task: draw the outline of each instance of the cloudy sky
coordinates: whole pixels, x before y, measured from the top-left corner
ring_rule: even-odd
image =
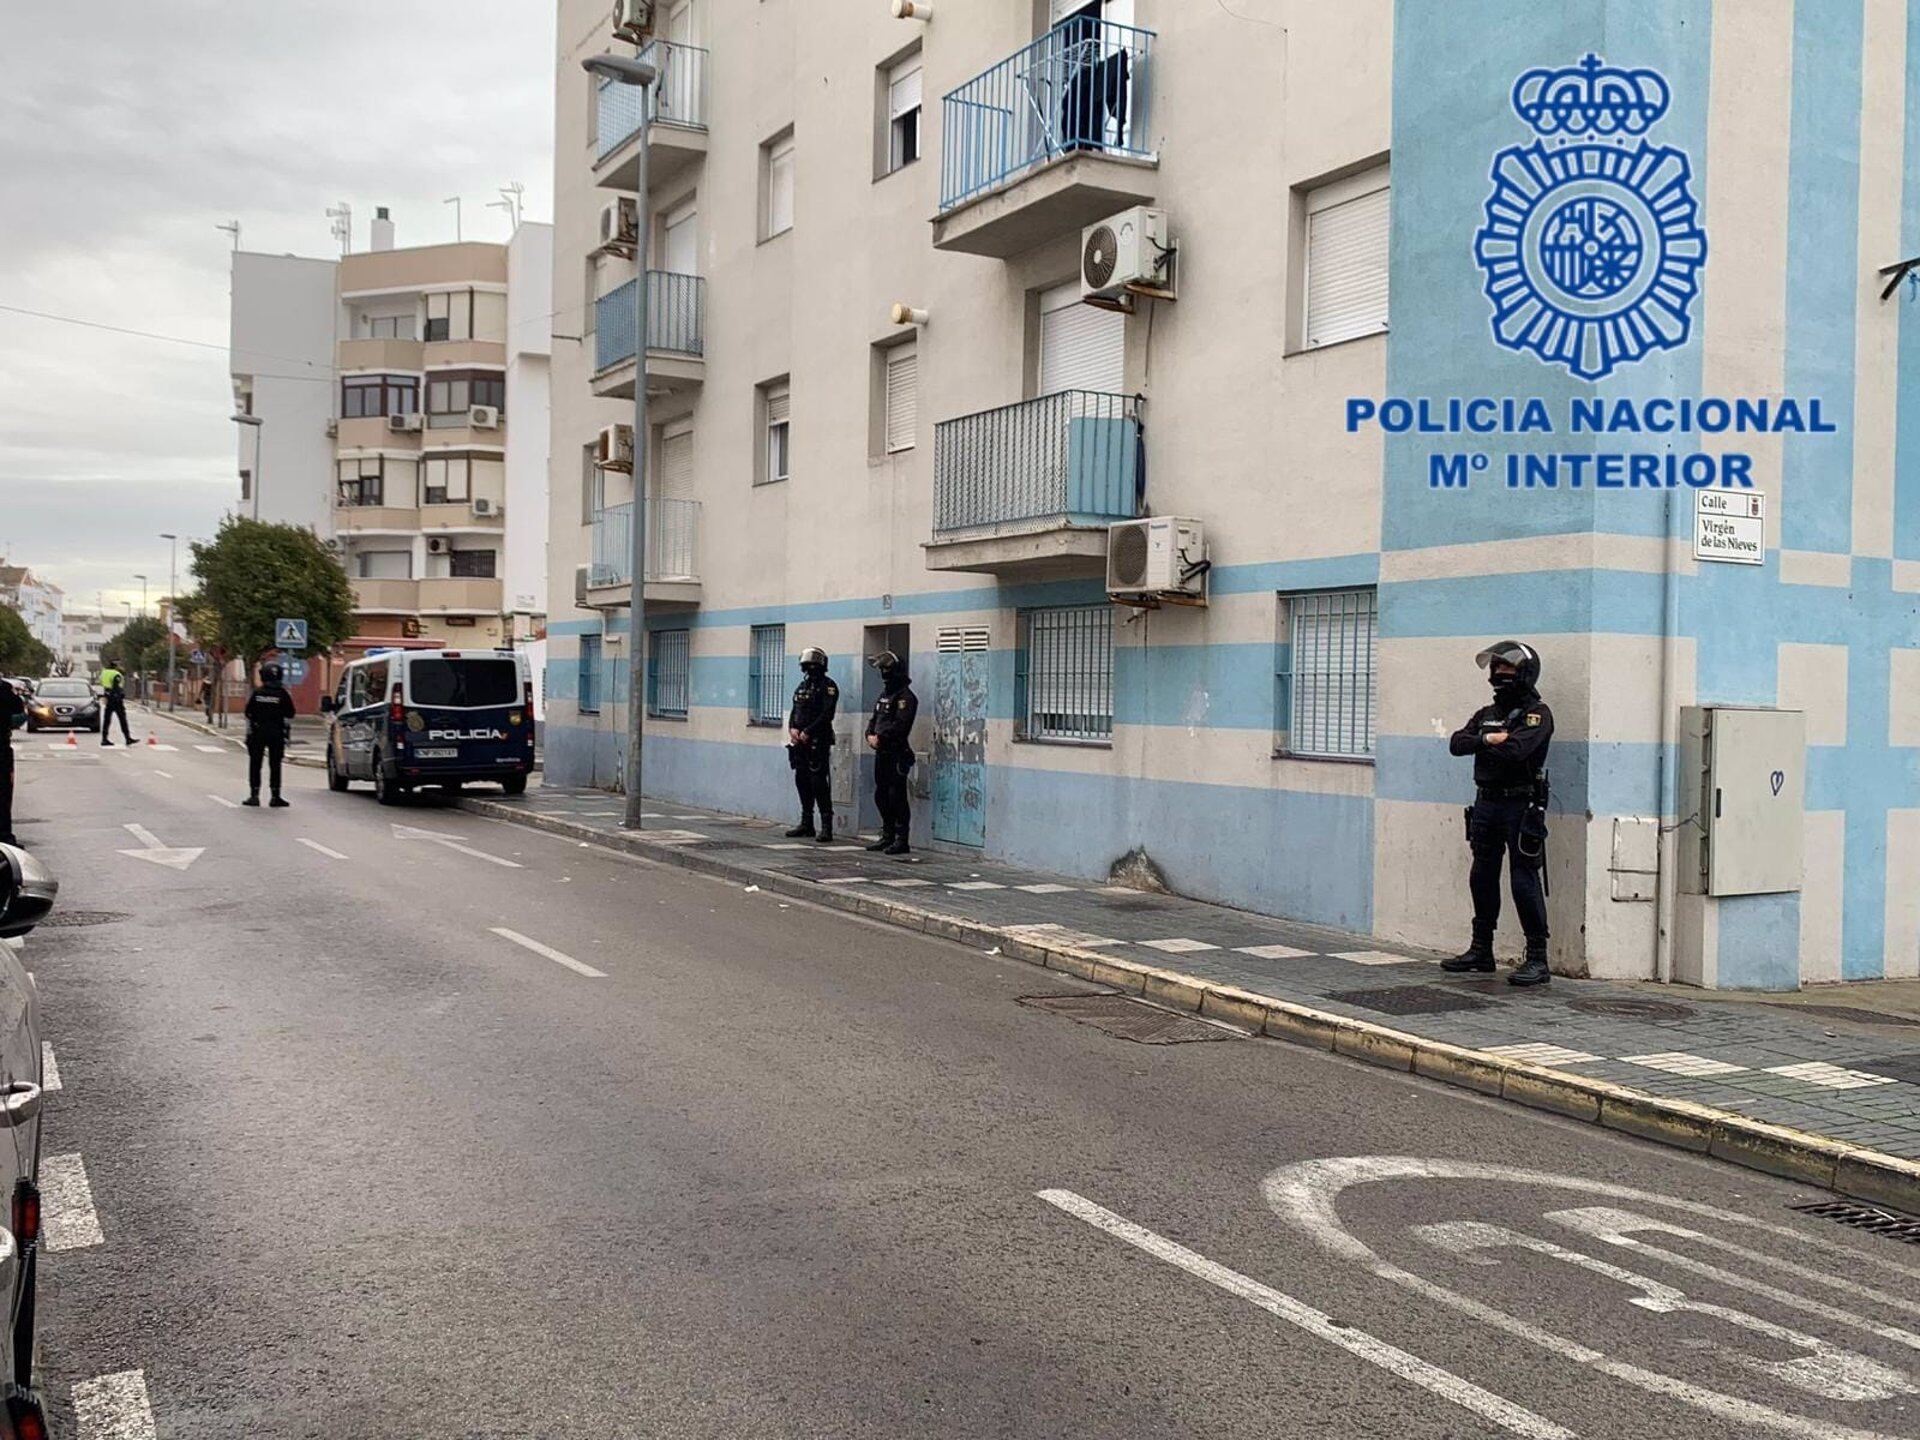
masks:
[[[185,538],[209,536],[239,494],[227,351],[229,237],[214,226],[237,218],[247,250],[337,255],[325,210],[343,200],[353,207],[355,249],[363,249],[375,205],[391,208],[400,246],[452,241],[455,215],[445,198],[461,195],[465,238],[505,240],[510,229],[503,210],[485,208],[511,180],[524,183],[526,218],[550,219],[554,5],[544,0],[7,0],[7,43],[0,47],[0,455],[0,551],[64,587],[69,609],[139,600],[141,571],[158,597],[167,583],[167,530],[182,535],[181,589],[187,588]],[[92,324],[172,338],[145,339]]]

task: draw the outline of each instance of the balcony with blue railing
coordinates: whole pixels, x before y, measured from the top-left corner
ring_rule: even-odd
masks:
[[[1063,23],[946,95],[942,103],[941,197],[934,238],[936,248],[1004,258],[1154,197],[1156,163],[1151,108],[1153,32],[1078,16]]]
[[[704,280],[698,276],[648,271],[648,347],[647,370],[650,384],[657,390],[677,391],[697,387],[703,381],[703,326]],[[631,280],[596,300],[595,315],[593,388],[595,395],[632,398],[637,324],[635,282]]]
[[[647,501],[647,592],[649,601],[697,603],[700,593],[698,550],[701,504],[695,500],[668,498]],[[609,505],[596,512],[591,528],[591,559],[587,580],[588,588],[601,591],[630,587],[633,502]]]
[[[601,187],[631,192],[637,190],[638,136],[644,114],[651,123],[650,184],[657,186],[705,156],[707,145],[708,92],[707,88],[708,52],[703,48],[655,40],[642,50],[639,57],[657,66],[658,80],[646,89],[606,80],[598,81],[594,97],[594,163],[596,183]],[[643,112],[643,92],[652,108]]]
[[[925,550],[928,569],[1037,576],[1094,573],[1105,563],[1108,525],[1142,515],[1146,482],[1140,398],[1084,391],[1066,391],[939,423],[935,428],[933,536]]]

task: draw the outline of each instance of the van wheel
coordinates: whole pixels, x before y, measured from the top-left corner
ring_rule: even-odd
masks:
[[[504,795],[511,797],[522,796],[526,791],[528,782],[526,775],[513,775],[505,778],[501,781]]]
[[[404,797],[404,792],[397,782],[388,778],[384,763],[376,758],[373,768],[374,793],[377,803],[387,806],[399,805]]]
[[[350,786],[346,777],[337,771],[335,758],[330,749],[326,759],[326,773],[329,790],[338,793],[346,792]]]

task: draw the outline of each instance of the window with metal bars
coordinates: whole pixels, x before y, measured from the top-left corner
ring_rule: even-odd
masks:
[[[654,716],[685,719],[688,713],[690,694],[690,632],[686,629],[653,631],[650,637],[648,664],[648,713]]]
[[[749,669],[749,724],[780,727],[786,720],[785,625],[752,626],[750,640]]]
[[[1306,758],[1369,760],[1373,757],[1378,696],[1377,590],[1368,587],[1329,591],[1300,592],[1279,595],[1275,674],[1276,716],[1275,753]]]
[[[1103,604],[1026,610],[1021,613],[1021,641],[1016,658],[1016,688],[1021,740],[1110,745],[1113,731],[1112,676],[1113,672],[1112,607]]]

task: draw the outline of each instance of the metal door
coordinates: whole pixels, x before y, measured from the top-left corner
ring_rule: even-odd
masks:
[[[986,627],[952,627],[939,630],[936,643],[935,724],[932,770],[933,838],[969,846],[985,845],[985,758],[988,704],[989,632]]]

